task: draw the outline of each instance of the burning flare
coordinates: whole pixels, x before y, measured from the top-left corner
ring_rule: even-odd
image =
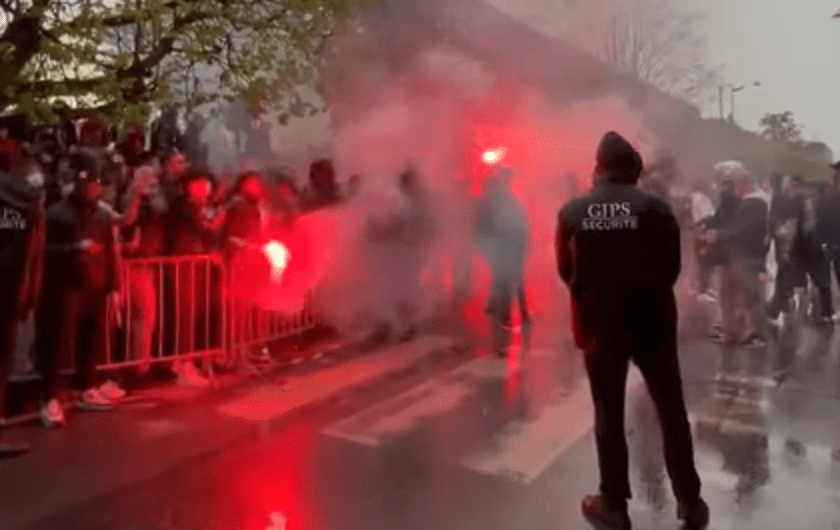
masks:
[[[263,251],[271,267],[271,273],[273,281],[277,281],[281,279],[288,265],[291,258],[291,254],[286,246],[279,242],[275,241],[271,241],[263,246]]]
[[[504,148],[494,149],[485,151],[482,156],[482,159],[485,164],[491,165],[495,165],[500,163],[504,158],[506,151]]]

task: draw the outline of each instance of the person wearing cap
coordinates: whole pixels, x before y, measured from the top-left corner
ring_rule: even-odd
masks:
[[[7,384],[17,346],[19,320],[27,320],[35,308],[40,291],[44,246],[43,176],[30,170],[28,165],[20,162],[10,173],[0,172],[0,274],[4,280],[0,284],[0,366],[0,430],[5,426],[7,410]],[[21,455],[29,449],[28,445],[8,440],[0,431],[0,458]]]
[[[74,352],[77,389],[80,393],[76,404],[81,410],[110,411],[114,402],[101,392],[97,364],[106,359],[109,297],[112,311],[119,309],[119,279],[114,231],[110,215],[100,207],[101,181],[94,175],[81,170],[77,175],[74,189],[67,198],[51,206],[46,213],[46,246],[43,293],[36,318],[37,325],[36,348],[44,401],[41,411],[41,421],[47,428],[65,424],[63,408],[59,398],[59,388],[61,364],[67,353]]]
[[[631,527],[626,501],[630,498],[628,452],[624,426],[626,381],[630,361],[638,366],[657,409],[663,433],[666,465],[678,504],[678,516],[689,529],[700,529],[708,525],[709,511],[700,494],[701,484],[695,465],[692,437],[684,400],[677,353],[677,309],[673,287],[681,271],[680,229],[670,207],[663,201],[640,190],[637,185],[642,171],[642,157],[625,139],[615,132],[608,132],[598,147],[593,189],[585,196],[567,204],[559,213],[556,247],[559,274],[571,293],[575,344],[583,350],[595,411],[595,434],[600,473],[600,493],[582,499],[582,512],[594,524],[625,530]]]

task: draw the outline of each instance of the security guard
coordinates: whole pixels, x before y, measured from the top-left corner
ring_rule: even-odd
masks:
[[[615,131],[605,135],[598,149],[593,189],[589,194],[566,205],[560,213],[556,244],[559,274],[571,292],[576,345],[584,350],[595,411],[595,429],[601,481],[599,494],[582,499],[582,511],[591,522],[622,530],[631,528],[626,503],[631,496],[628,474],[628,453],[624,430],[625,390],[628,367],[631,360],[639,367],[657,408],[664,436],[666,464],[678,502],[678,515],[688,529],[702,529],[708,524],[709,509],[700,496],[700,481],[694,464],[691,433],[684,402],[677,355],[677,312],[673,286],[680,272],[680,232],[674,215],[663,201],[638,189],[637,185],[642,169],[641,155]]]

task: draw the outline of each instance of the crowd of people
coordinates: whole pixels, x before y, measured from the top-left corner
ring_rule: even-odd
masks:
[[[218,330],[203,329],[194,336],[182,330],[195,329],[198,323],[184,320],[208,321],[213,301],[196,294],[202,285],[220,285],[221,278],[198,277],[215,271],[179,266],[171,274],[131,268],[127,279],[120,271],[120,259],[220,255],[229,264],[265,241],[291,231],[299,214],[337,204],[349,190],[340,189],[332,162],[324,158],[311,164],[308,184],[300,189],[292,169],[245,170],[232,175],[217,174],[195,160],[206,159],[199,148],[172,131],[157,126],[149,136],[143,128],[131,129],[120,138],[100,120],[88,117],[66,121],[62,126],[35,128],[12,135],[8,126],[0,125],[0,262],[3,275],[0,315],[0,419],[7,417],[8,381],[19,339],[19,321],[34,320],[33,355],[41,386],[40,420],[48,428],[65,424],[66,395],[72,395],[77,408],[89,410],[109,410],[126,395],[123,388],[96,368],[105,361],[110,323],[129,313],[136,321],[137,351],[122,354],[151,359],[152,335],[158,320],[163,320],[160,357],[189,352],[200,334],[219,343]],[[194,362],[173,362],[170,367],[184,384],[201,385],[208,383]],[[73,394],[64,393],[61,373],[72,351],[75,373]],[[171,332],[180,318],[180,333]],[[156,307],[162,307],[165,314],[156,316]],[[126,313],[126,301],[135,307]],[[194,311],[182,310],[189,303]],[[167,298],[160,305],[157,296]],[[181,306],[177,316],[172,308]]]
[[[832,292],[832,267],[836,276],[840,271],[837,264],[840,232],[840,163],[832,165],[833,172],[832,183],[808,182],[799,175],[775,175],[765,179],[756,179],[739,161],[726,161],[715,165],[711,178],[697,179],[686,193],[665,193],[680,220],[684,240],[691,248],[687,263],[694,274],[690,280],[698,300],[713,307],[716,316],[709,334],[713,342],[758,349],[765,347],[770,334],[782,330],[797,317],[801,317],[816,325],[830,325],[838,321]]]

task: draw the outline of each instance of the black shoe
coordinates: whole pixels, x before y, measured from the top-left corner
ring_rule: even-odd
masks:
[[[700,499],[697,503],[690,505],[680,504],[678,507],[678,519],[683,522],[685,530],[703,530],[708,526],[710,517],[709,507],[704,500]]]
[[[618,507],[614,506],[601,495],[586,496],[581,503],[582,514],[597,528],[604,530],[631,530],[631,522],[625,505]]]

